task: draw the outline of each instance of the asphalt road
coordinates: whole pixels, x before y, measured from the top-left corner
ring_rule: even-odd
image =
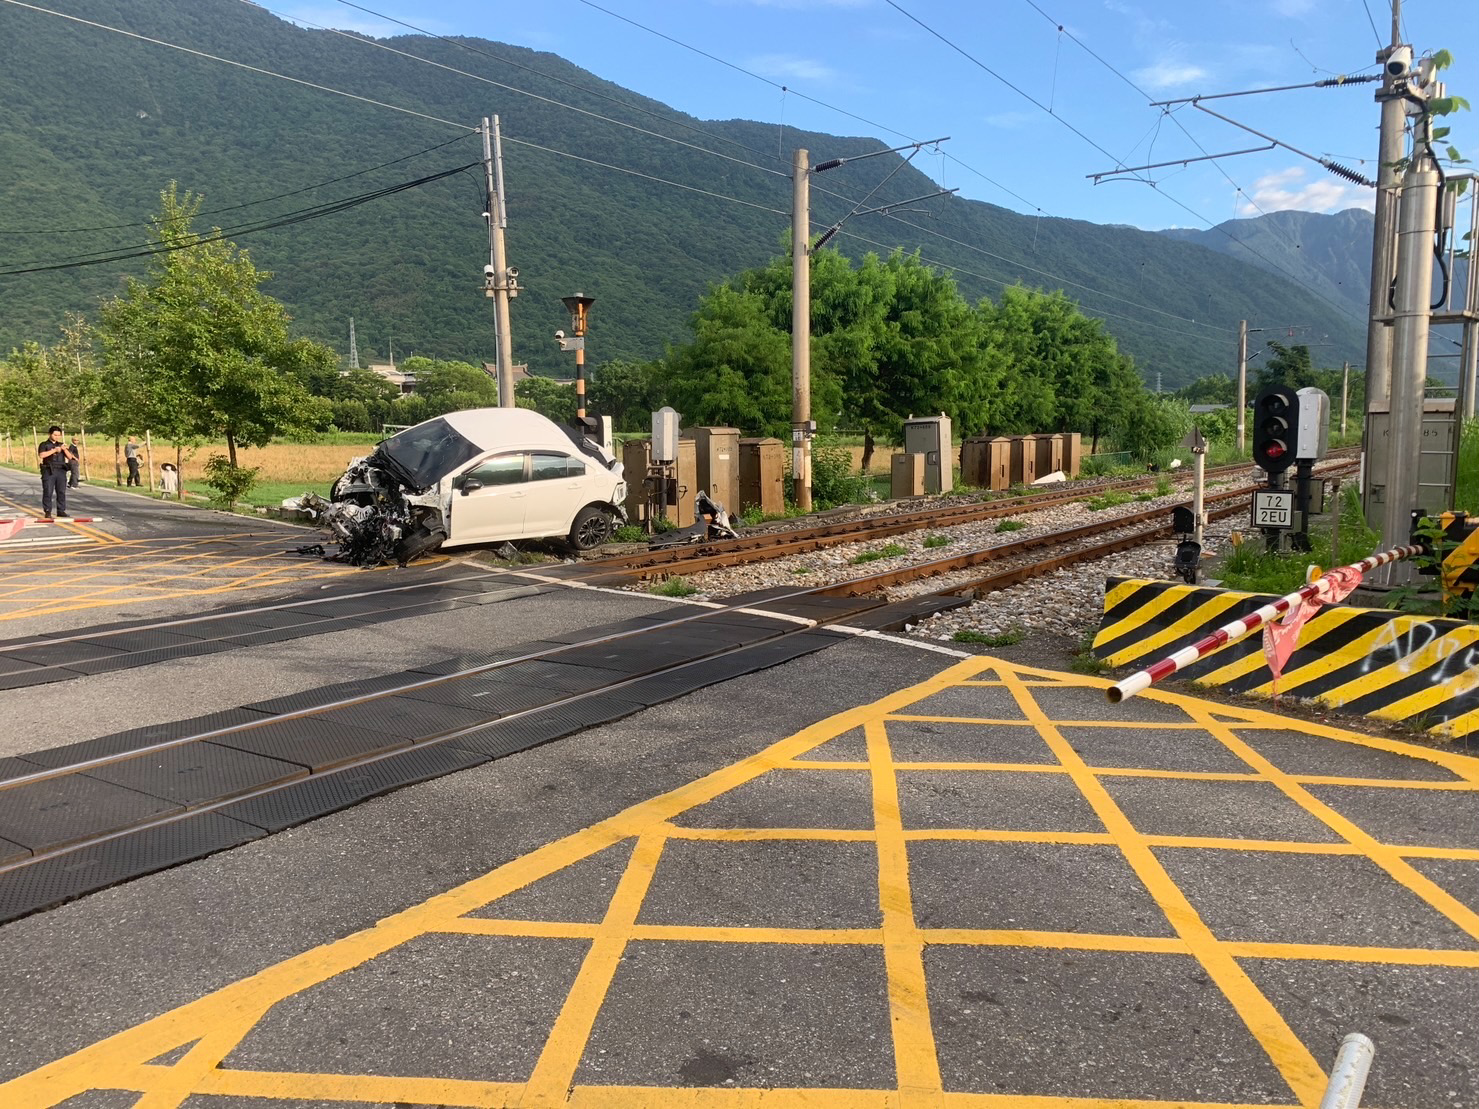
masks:
[[[565,740],[407,789],[210,858],[127,883],[0,927],[0,1105],[230,1107],[337,1105],[1027,1106],[1314,1105],[1340,1037],[1361,1030],[1378,1043],[1367,1106],[1479,1107],[1479,791],[1479,761],[1159,693],[1110,710],[1090,679],[929,651],[901,640],[862,637]],[[658,598],[575,589],[0,694],[5,749],[28,751],[675,606]],[[33,611],[0,610],[0,628],[20,634],[312,591],[304,560],[258,552],[254,579],[211,594],[132,583],[123,567],[94,567],[97,606],[65,610],[30,554],[0,551],[1,596],[26,574],[53,599]],[[241,519],[129,504],[96,490],[124,543],[222,542]],[[97,559],[109,542],[56,550]],[[246,520],[255,536],[301,536]]]

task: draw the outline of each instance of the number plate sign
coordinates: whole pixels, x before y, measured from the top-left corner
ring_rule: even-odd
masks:
[[[1252,507],[1252,526],[1262,528],[1292,529],[1294,525],[1294,493],[1289,491],[1261,490],[1254,493]]]

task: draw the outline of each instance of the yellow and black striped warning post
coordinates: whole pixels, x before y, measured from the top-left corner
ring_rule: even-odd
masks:
[[[1479,730],[1479,624],[1336,605],[1323,608],[1302,628],[1299,641],[1278,682],[1278,694],[1310,699],[1341,711],[1407,724],[1438,735],[1463,736]],[[1275,598],[1263,595],[1139,579],[1112,578],[1107,583],[1103,613],[1092,653],[1112,666],[1147,665],[1224,624],[1249,613]],[[1233,692],[1272,696],[1272,677],[1262,650],[1262,637],[1255,634],[1182,669],[1177,676]]]

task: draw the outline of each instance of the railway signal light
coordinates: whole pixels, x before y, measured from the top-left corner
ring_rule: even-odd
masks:
[[[1254,401],[1254,431],[1252,452],[1254,461],[1269,474],[1283,473],[1296,461],[1296,433],[1300,399],[1293,390],[1285,386],[1275,385],[1266,387],[1259,392]]]

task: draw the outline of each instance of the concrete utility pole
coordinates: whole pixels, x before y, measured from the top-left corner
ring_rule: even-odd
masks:
[[[1427,134],[1417,134],[1402,185],[1396,257],[1397,284],[1390,380],[1390,412],[1387,457],[1387,480],[1382,507],[1382,540],[1388,548],[1408,543],[1413,508],[1445,506],[1418,506],[1423,415],[1439,185],[1439,172],[1428,152]],[[1394,584],[1408,580],[1412,569],[1403,562],[1391,565],[1387,581]],[[1419,116],[1419,128],[1430,129],[1430,120]]]
[[[792,457],[795,500],[800,511],[809,512],[812,508],[810,360],[810,265],[809,152],[805,149],[796,149],[793,161],[793,306],[792,339],[793,390]]]
[[[498,116],[484,117],[482,129],[486,188],[486,209],[484,214],[489,226],[490,263],[485,269],[485,295],[494,298],[497,380],[500,407],[511,408],[516,406],[511,347],[509,299],[512,294],[514,272],[507,267],[504,235],[506,221]]]
[[[1246,449],[1246,410],[1247,350],[1248,328],[1246,320],[1240,320],[1238,336],[1238,373],[1237,396],[1237,447],[1240,457]]]
[[[1401,0],[1391,0],[1392,25],[1390,45],[1377,53],[1376,60],[1383,66],[1383,80],[1374,98],[1381,105],[1376,200],[1374,217],[1366,365],[1366,413],[1394,412],[1391,403],[1391,380],[1393,345],[1391,294],[1396,258],[1396,236],[1399,178],[1395,164],[1403,155],[1406,107],[1398,86],[1404,84],[1412,50],[1401,42]],[[1391,444],[1376,443],[1372,438],[1374,420],[1367,419],[1363,433],[1363,454],[1367,461],[1366,472],[1370,474],[1370,461],[1374,453],[1387,450]],[[1374,521],[1380,513],[1373,498],[1371,481],[1365,480],[1362,487],[1363,507],[1367,519]]]

